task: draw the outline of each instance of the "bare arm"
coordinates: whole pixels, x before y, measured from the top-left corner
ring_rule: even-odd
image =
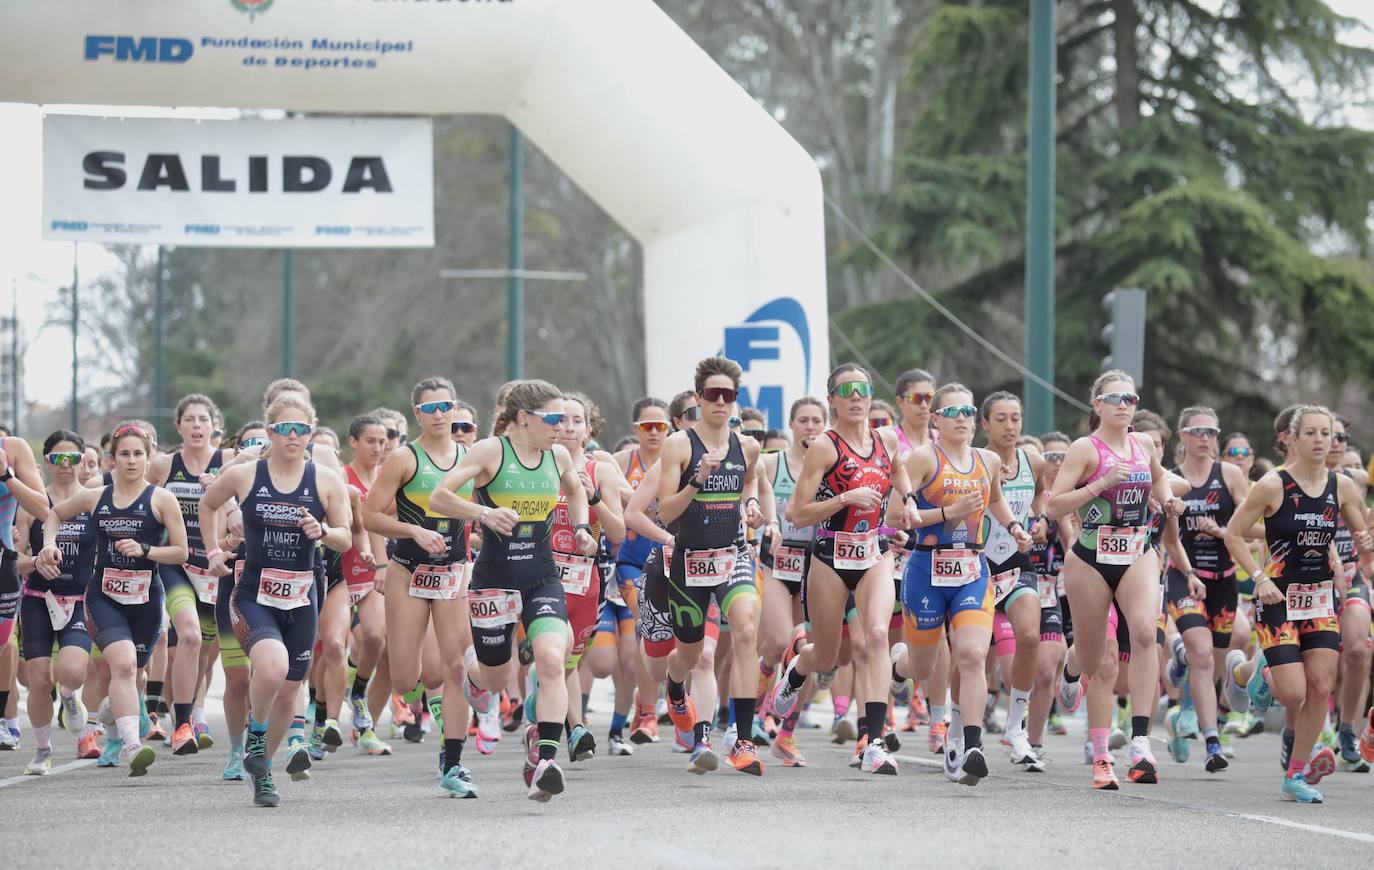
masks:
[[[187,561],[189,554],[184,518],[178,501],[170,491],[158,486],[153,493],[151,501],[153,511],[166,530],[167,541],[165,545],[150,547],[146,557],[159,564],[180,565]]]
[[[20,506],[32,516],[45,516],[48,510],[48,498],[31,449],[25,440],[15,437],[0,438],[0,475],[7,466],[15,473],[5,484]]]
[[[599,500],[595,506],[598,521],[607,538],[615,545],[624,541],[626,528],[620,496],[623,479],[615,462],[599,461],[596,465]]]
[[[673,542],[673,536],[647,516],[647,510],[654,500],[657,491],[661,465],[656,462],[649,470],[643,479],[640,486],[633,494],[626,508],[625,520],[629,529],[644,537],[661,544],[667,545]]]

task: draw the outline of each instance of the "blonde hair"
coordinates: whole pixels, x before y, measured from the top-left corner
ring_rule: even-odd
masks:
[[[315,426],[317,420],[315,410],[308,400],[295,391],[284,391],[267,408],[264,416],[268,424],[275,423],[283,412],[289,409],[297,410],[305,414],[311,426]]]
[[[517,382],[507,393],[497,424],[501,433],[514,424],[520,411],[532,414],[550,402],[564,399],[564,394],[558,388],[546,381],[534,379]]]

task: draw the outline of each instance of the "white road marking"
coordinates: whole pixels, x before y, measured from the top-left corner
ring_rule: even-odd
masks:
[[[96,764],[96,759],[79,759],[52,767],[47,776],[51,776],[86,767]],[[20,775],[0,780],[0,788],[8,787],[28,781],[38,781],[47,777],[32,775]]]

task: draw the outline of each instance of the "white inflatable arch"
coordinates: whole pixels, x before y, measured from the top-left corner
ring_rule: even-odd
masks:
[[[746,366],[747,400],[770,411],[771,424],[781,426],[789,401],[823,385],[828,358],[822,192],[818,170],[807,153],[650,0],[68,0],[4,4],[0,17],[0,100],[34,103],[279,108],[306,112],[503,115],[523,131],[644,247],[648,387],[665,397],[687,384],[696,359],[723,350]]]

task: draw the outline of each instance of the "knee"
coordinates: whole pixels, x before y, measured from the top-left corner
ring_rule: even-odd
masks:
[[[885,621],[880,623],[876,623],[865,627],[863,644],[866,654],[878,654],[882,651],[888,649],[889,633],[889,624]]]
[[[272,682],[280,682],[285,680],[287,669],[287,663],[284,655],[265,655],[252,660],[252,671],[255,676],[260,675],[265,680]]]
[[[46,695],[52,691],[54,684],[51,667],[26,667],[21,669],[25,674],[28,688],[31,696]]]
[[[359,644],[370,649],[376,649],[380,647],[384,637],[383,626],[379,625],[374,626],[370,625],[363,625],[359,631]]]
[[[110,680],[134,680],[136,673],[135,662],[133,656],[126,657],[105,658],[109,668]]]
[[[1335,680],[1334,674],[1328,671],[1309,670],[1307,677],[1307,687],[1306,698],[1309,703],[1325,704],[1333,689]]]
[[[963,673],[970,673],[983,670],[986,662],[986,652],[971,646],[962,646],[952,651],[952,660],[956,668]]]
[[[443,670],[443,677],[445,682],[451,686],[461,686],[466,676],[466,668],[461,658],[456,658],[445,663]]]
[[[535,650],[535,666],[540,678],[541,682],[548,680],[560,680],[564,677],[567,654],[566,644],[555,643],[551,642]]]
[[[1040,643],[1039,621],[1015,629],[1016,651],[1018,655],[1038,650]]]
[[[1361,674],[1368,669],[1371,661],[1371,651],[1363,635],[1353,642],[1344,642],[1342,652],[1348,669],[1353,669],[1354,674]]]
[[[731,631],[732,647],[738,649],[756,649],[758,638],[757,625],[752,621],[746,621],[739,624],[731,624]]]
[[[1132,654],[1146,654],[1147,648],[1152,651],[1156,644],[1157,624],[1157,617],[1151,616],[1147,618],[1132,619],[1128,624]],[[1210,654],[1210,646],[1207,653]]]
[[[325,664],[340,665],[344,663],[346,652],[346,646],[343,639],[337,636],[331,636],[321,639],[321,658]]]
[[[694,670],[706,672],[713,672],[716,664],[715,648],[708,649],[704,643],[698,650]]]

